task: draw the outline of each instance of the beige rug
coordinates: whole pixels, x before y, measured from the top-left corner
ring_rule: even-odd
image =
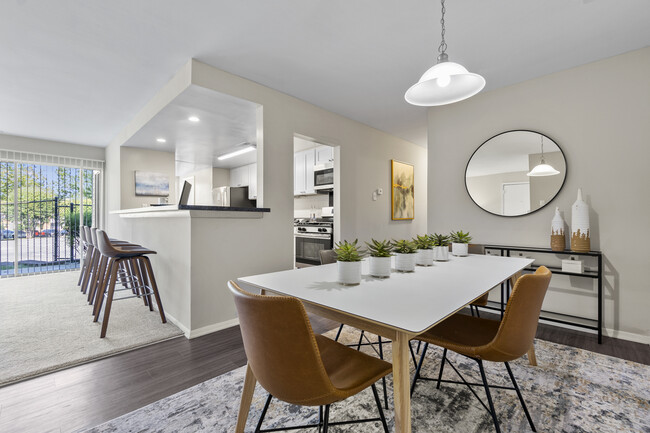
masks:
[[[182,335],[181,331],[170,323],[162,324],[157,311],[150,312],[137,297],[113,303],[106,339],[99,339],[101,325],[92,321],[92,307],[87,304],[85,295],[81,293],[76,283],[79,275],[78,271],[4,279],[0,279],[0,386],[31,377],[163,340]]]

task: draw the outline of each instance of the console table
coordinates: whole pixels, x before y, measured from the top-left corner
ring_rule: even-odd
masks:
[[[598,343],[602,345],[602,335],[603,319],[602,315],[603,305],[603,277],[602,252],[598,251],[591,251],[583,253],[579,253],[568,250],[560,251],[554,251],[549,248],[541,248],[514,246],[494,245],[484,245],[485,250],[499,251],[501,256],[506,256],[510,257],[512,252],[519,252],[541,254],[546,254],[582,257],[595,257],[597,260],[597,270],[591,269],[582,273],[568,272],[562,271],[561,267],[546,266],[554,274],[588,278],[597,280],[598,308],[596,320],[584,317],[542,310],[540,320],[564,324],[597,331],[598,339]],[[500,309],[503,314],[504,306],[504,299],[508,299],[510,290],[509,282],[502,283],[501,302],[500,308],[488,305],[484,308],[495,310]],[[540,265],[533,264],[523,270],[529,272],[534,272]],[[595,324],[588,324],[571,321],[571,319],[579,319],[585,321],[592,322]],[[549,314],[563,318],[548,317]]]

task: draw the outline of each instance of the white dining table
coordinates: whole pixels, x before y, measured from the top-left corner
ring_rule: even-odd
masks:
[[[296,269],[239,278],[237,283],[245,290],[267,294],[294,296],[301,300],[307,310],[318,315],[380,335],[393,341],[392,355],[395,420],[395,433],[411,433],[411,415],[409,385],[409,341],[458,311],[482,295],[532,264],[533,259],[482,255],[472,255],[457,257],[450,255],[447,262],[434,262],[433,266],[417,267],[413,273],[392,272],[390,277],[383,279],[371,277],[368,273],[367,259],[362,262],[362,279],[360,284],[352,286],[343,285],[337,282],[337,264]],[[243,433],[256,381],[251,369],[247,369],[236,431]]]

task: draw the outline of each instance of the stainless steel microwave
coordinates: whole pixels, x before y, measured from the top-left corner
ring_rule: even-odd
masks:
[[[325,164],[321,165],[314,166],[314,189],[317,191],[329,191],[333,190],[334,176],[334,167],[330,164]]]

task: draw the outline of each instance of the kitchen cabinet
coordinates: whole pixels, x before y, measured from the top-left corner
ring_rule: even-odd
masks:
[[[315,194],[314,185],[314,174],[315,152],[314,148],[299,152],[294,154],[294,195],[308,195]]]
[[[323,145],[315,148],[315,165],[320,165],[333,162],[334,158],[333,157],[333,148],[330,146]]]
[[[230,187],[241,187],[249,185],[249,166],[245,166],[237,167],[230,170]]]
[[[249,200],[257,199],[257,163],[247,165],[230,169],[230,187],[240,187],[249,186]]]

